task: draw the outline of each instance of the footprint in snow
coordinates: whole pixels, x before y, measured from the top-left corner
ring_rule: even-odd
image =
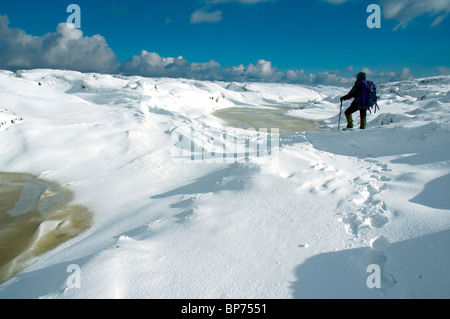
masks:
[[[387,183],[380,183],[392,180],[389,177],[381,178],[377,175],[372,175],[368,176],[358,176],[352,180],[353,187],[355,191],[339,202],[338,207],[338,212],[339,220],[345,224],[348,233],[358,237],[363,229],[380,228],[389,223],[391,215],[386,204],[382,199],[381,193],[388,188]],[[370,173],[375,173],[389,170],[387,165],[377,165],[368,169]]]
[[[375,269],[370,266],[376,266],[380,271],[380,282],[381,288],[390,288],[395,286],[397,282],[394,276],[386,271],[386,265],[388,261],[388,257],[386,253],[386,250],[390,244],[388,239],[384,236],[380,236],[371,242],[370,250],[364,256],[367,269]]]

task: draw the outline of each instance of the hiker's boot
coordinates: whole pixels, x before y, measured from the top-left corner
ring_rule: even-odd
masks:
[[[352,129],[353,127],[353,121],[351,113],[350,115],[346,115],[347,123],[348,123],[347,125],[347,129]]]
[[[361,119],[360,128],[361,129],[363,130],[366,129],[366,119],[363,119],[362,121]]]

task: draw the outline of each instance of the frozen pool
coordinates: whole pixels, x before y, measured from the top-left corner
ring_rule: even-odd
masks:
[[[313,131],[324,131],[325,129],[323,125],[320,121],[294,117],[284,114],[291,108],[281,107],[274,107],[262,107],[258,108],[252,107],[237,107],[222,109],[214,112],[213,115],[217,117],[223,121],[225,125],[237,128],[258,130],[263,129],[268,129],[269,132],[272,129],[279,129],[280,134],[292,132]]]
[[[70,190],[50,181],[42,180],[30,174],[16,173],[0,173],[0,283],[5,281],[23,269],[31,259],[54,248],[65,241],[76,236],[89,227],[92,215],[86,207],[72,204],[73,194]]]

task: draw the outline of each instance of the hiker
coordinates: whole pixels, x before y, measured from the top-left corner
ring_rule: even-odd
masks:
[[[340,98],[340,102],[354,98],[354,100],[350,106],[345,112],[345,114],[347,121],[347,129],[353,129],[353,121],[352,114],[359,110],[360,112],[360,129],[365,129],[366,127],[367,105],[364,105],[363,101],[363,85],[365,85],[366,79],[366,75],[363,71],[357,74],[357,80],[354,85],[350,92],[346,95]]]

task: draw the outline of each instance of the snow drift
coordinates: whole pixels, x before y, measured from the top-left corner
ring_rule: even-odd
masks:
[[[450,298],[450,200],[448,193],[450,170],[449,124],[450,116],[450,77],[436,77],[381,85],[380,113],[369,115],[366,131],[337,132],[339,99],[348,90],[338,87],[258,83],[230,83],[161,78],[126,77],[52,70],[34,70],[16,72],[0,71],[0,84],[0,171],[29,173],[68,186],[75,194],[74,203],[89,207],[93,214],[92,225],[88,230],[44,253],[29,259],[24,270],[0,286],[0,298]],[[270,107],[286,108],[285,116],[320,121],[325,130],[289,132],[275,136],[279,143],[267,143],[271,150],[263,155],[245,152],[237,141],[248,141],[260,149],[268,132],[226,127],[223,121],[213,115],[215,111],[232,107],[263,109]],[[194,160],[193,156],[177,157],[185,145],[215,156],[215,161]],[[69,285],[71,264],[79,268],[79,285]],[[246,154],[224,162],[220,149]]]

